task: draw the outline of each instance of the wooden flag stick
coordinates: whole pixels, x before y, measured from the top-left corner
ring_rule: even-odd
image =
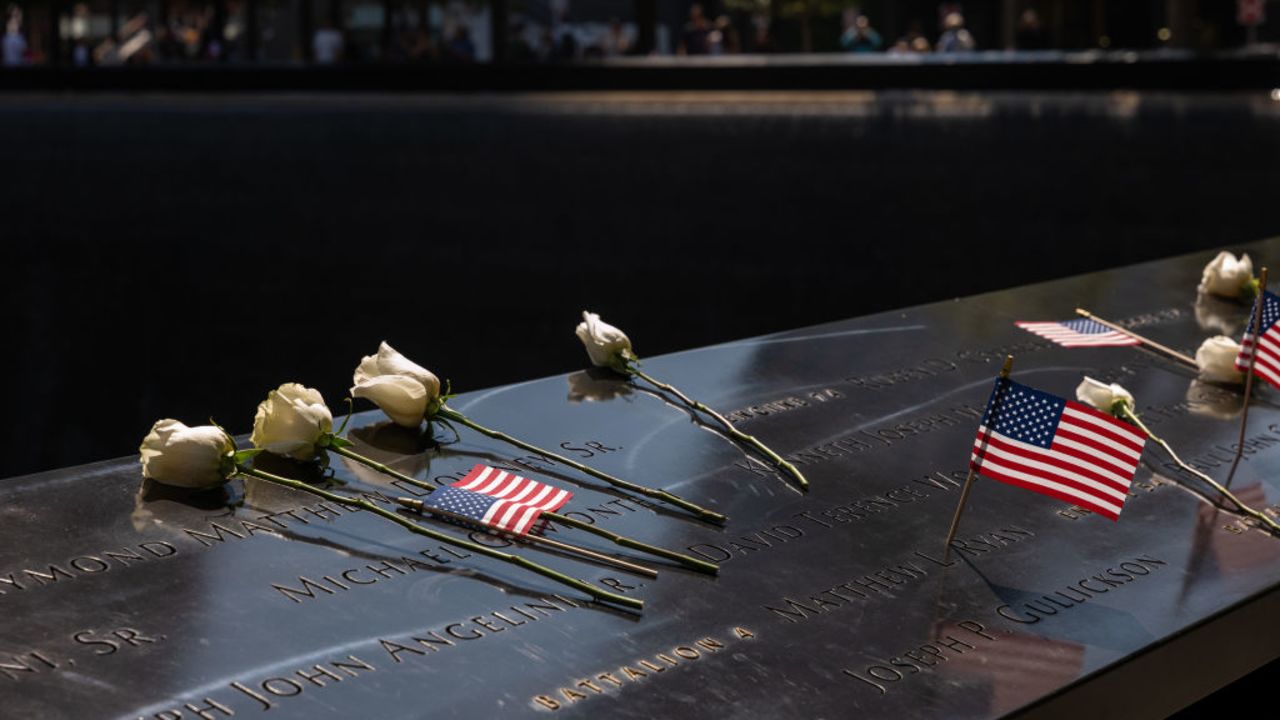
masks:
[[[1253,321],[1254,337],[1246,372],[1244,398],[1239,438],[1235,455],[1224,485],[1229,488],[1242,456],[1248,421],[1249,405],[1254,378],[1254,370],[1265,300],[1265,291],[1267,283],[1267,268],[1262,267],[1259,274],[1259,293],[1255,304]]]
[[[505,531],[495,530],[503,537],[549,547],[581,556],[640,575],[652,578],[658,577],[658,572],[649,567],[633,563],[585,548],[549,538],[530,534],[522,535]],[[416,511],[462,522],[471,526],[480,526],[475,519],[440,509],[426,504],[420,500],[404,497],[397,497],[394,502]],[[483,528],[488,531],[493,528]]]
[[[1196,361],[1192,358],[1175,350],[1099,317],[1081,308],[1076,308],[1077,314],[1094,321],[1130,337],[1151,348],[1162,352],[1194,368],[1198,368]]]
[[[949,553],[950,547],[958,530],[959,525],[976,472],[971,462],[970,469],[963,487],[957,508],[947,536],[944,548],[944,560]],[[1001,379],[1008,379],[1010,375],[1014,356],[1008,355],[999,374]]]

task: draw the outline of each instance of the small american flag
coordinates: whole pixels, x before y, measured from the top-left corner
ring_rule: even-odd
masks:
[[[1014,323],[1019,327],[1061,345],[1069,347],[1126,346],[1140,345],[1140,341],[1091,319],[1084,318],[1057,322],[1036,322],[1022,321]]]
[[[475,520],[488,527],[519,534],[527,534],[542,512],[552,512],[563,506],[572,496],[571,492],[543,483],[527,479],[509,472],[478,464],[461,480],[448,487],[438,489],[424,499],[425,504]]]
[[[996,383],[974,443],[970,467],[989,478],[1034,491],[1087,508],[1114,521],[1118,519],[1137,468],[1146,438],[1136,428],[1092,408],[1001,378]]]
[[[1261,339],[1257,341],[1259,348],[1254,366],[1254,372],[1273,386],[1280,387],[1280,330],[1276,326],[1276,322],[1280,317],[1280,297],[1268,291],[1264,291],[1260,300],[1265,301],[1262,310],[1262,328]],[[1250,314],[1250,320],[1241,342],[1241,349],[1234,366],[1243,373],[1248,371],[1249,357],[1252,353],[1257,333],[1255,326],[1257,308],[1256,301]]]

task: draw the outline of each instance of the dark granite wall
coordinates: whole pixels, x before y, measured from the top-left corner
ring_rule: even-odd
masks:
[[[248,430],[257,401],[278,382],[294,379],[320,388],[338,408],[355,363],[384,337],[464,390],[573,370],[586,360],[571,330],[585,306],[629,331],[641,354],[652,354],[1270,236],[1280,229],[1275,207],[1280,108],[1265,92],[1234,94],[902,93],[881,94],[588,94],[549,96],[187,95],[0,96],[0,162],[4,175],[0,225],[6,256],[8,435],[14,442],[0,460],[1,477],[131,453],[154,419],[170,415],[195,424],[212,415],[235,432]]]

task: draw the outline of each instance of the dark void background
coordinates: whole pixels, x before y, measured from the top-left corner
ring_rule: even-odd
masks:
[[[0,477],[133,453],[154,420],[171,416],[195,425],[212,416],[235,433],[249,430],[256,404],[278,383],[294,380],[319,388],[339,411],[354,367],[383,338],[463,391],[575,370],[587,362],[573,329],[585,307],[627,330],[643,356],[1266,237],[1280,231],[1274,202],[1280,146],[1280,102],[1257,92],[599,92],[489,95],[249,94],[13,94],[0,96],[0,163],[4,176],[0,233],[5,247],[7,451],[0,455]]]

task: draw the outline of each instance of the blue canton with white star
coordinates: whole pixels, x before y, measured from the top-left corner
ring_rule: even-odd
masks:
[[[1268,291],[1264,291],[1263,297],[1265,301],[1262,312],[1262,321],[1263,333],[1270,329],[1275,322],[1280,318],[1280,297]],[[1247,335],[1254,334],[1254,320],[1256,313],[1256,300],[1250,313],[1250,319],[1248,327],[1245,333]]]
[[[1048,449],[1051,445],[1066,404],[1065,399],[1002,378],[997,380],[982,421],[984,426],[1014,440]]]
[[[1070,320],[1060,322],[1059,324],[1072,330],[1084,334],[1103,334],[1113,332],[1112,329],[1093,320],[1084,318],[1080,319]]]
[[[500,500],[479,493],[452,487],[446,486],[439,488],[423,499],[424,504],[433,507],[482,522],[487,510]]]

